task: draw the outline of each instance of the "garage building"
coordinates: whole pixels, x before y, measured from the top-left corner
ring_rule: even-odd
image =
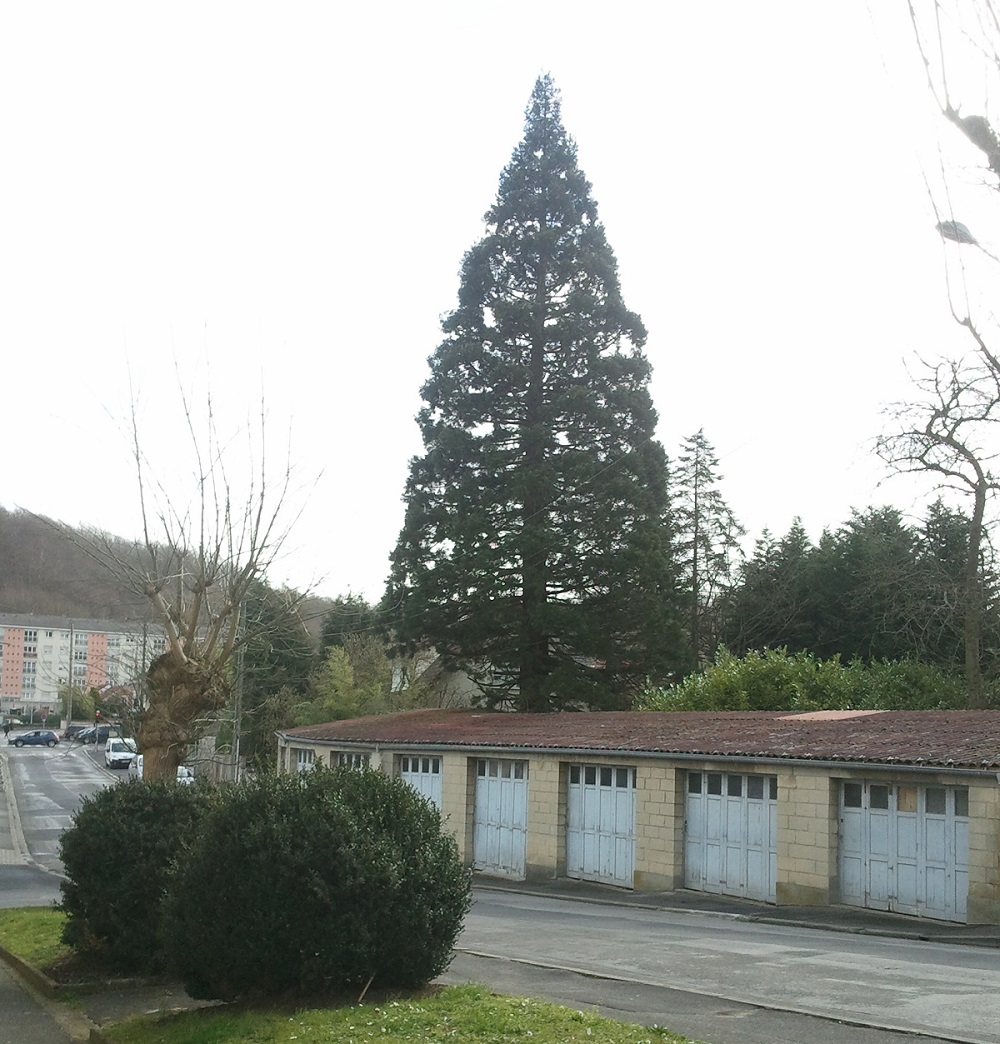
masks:
[[[372,767],[404,779],[439,807],[466,863],[483,874],[527,881],[567,877],[638,890],[662,891],[686,888],[782,905],[853,905],[963,923],[1000,923],[1000,711],[687,713],[607,712],[532,715],[453,710],[419,710],[279,731],[279,770],[293,773],[316,765]]]

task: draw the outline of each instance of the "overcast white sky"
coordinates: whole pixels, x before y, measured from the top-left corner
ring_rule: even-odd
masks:
[[[889,482],[871,450],[883,405],[909,394],[904,360],[967,348],[948,313],[943,280],[944,251],[922,178],[936,124],[914,68],[903,8],[874,25],[864,0],[819,5],[793,0],[676,4],[579,0],[433,0],[383,3],[9,3],[0,12],[0,207],[0,380],[3,432],[0,503],[133,537],[138,531],[138,505],[123,424],[135,393],[144,443],[154,461],[184,460],[175,366],[196,399],[211,383],[224,431],[234,431],[266,401],[277,463],[289,429],[303,512],[274,581],[379,598],[399,526],[408,459],[421,449],[414,417],[442,315],[455,306],[461,256],[483,232],[481,220],[522,129],[524,109],[537,74],[552,73],[619,265],[626,303],[647,323],[661,438],[669,454],[701,427],[723,461],[724,494],[752,536],[785,532],[798,514],[814,538],[857,508],[891,502],[920,513],[914,485]]]

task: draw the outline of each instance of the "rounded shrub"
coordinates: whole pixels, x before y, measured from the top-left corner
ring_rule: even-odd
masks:
[[[179,868],[167,906],[170,968],[194,998],[221,999],[308,995],[367,986],[408,988],[423,985],[446,968],[470,902],[471,874],[462,867],[454,838],[442,833],[439,812],[406,783],[373,770],[318,769],[309,773],[258,778],[227,789]]]
[[[60,907],[67,917],[62,935],[65,943],[98,959],[114,970],[155,974],[163,968],[163,953],[161,925],[162,904],[173,864],[199,830],[207,809],[215,799],[215,790],[205,785],[179,786],[171,782],[153,782],[136,780],[107,788],[85,799],[60,841],[60,853],[67,879],[61,885],[62,899]]]

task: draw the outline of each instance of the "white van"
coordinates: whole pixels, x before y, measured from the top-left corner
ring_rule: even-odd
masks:
[[[106,742],[105,751],[105,767],[111,769],[128,768],[132,761],[136,756],[136,743],[134,739],[115,737],[109,737]]]

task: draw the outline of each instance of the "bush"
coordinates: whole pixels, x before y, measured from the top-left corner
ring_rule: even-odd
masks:
[[[825,661],[805,652],[790,654],[782,648],[748,652],[744,657],[736,657],[721,648],[713,665],[669,688],[649,691],[641,698],[639,709],[659,711],[778,711],[801,712],[822,709],[848,709],[925,710],[967,706],[967,697],[961,680],[930,664],[912,660],[841,663],[839,655]]]
[[[446,968],[470,901],[471,874],[461,867],[454,838],[442,833],[439,812],[408,785],[374,770],[320,769],[304,774],[263,777],[229,788],[177,872],[167,910],[170,967],[193,997],[231,1000],[240,997],[304,996],[350,988],[421,986]]]
[[[179,786],[171,782],[134,781],[113,786],[84,799],[69,828],[61,837],[60,853],[68,880],[62,883],[62,909],[67,916],[62,940],[79,952],[86,952],[115,970],[145,973],[159,972],[163,965],[161,907],[173,862],[197,833],[206,811],[214,799],[212,789],[206,786]]]

